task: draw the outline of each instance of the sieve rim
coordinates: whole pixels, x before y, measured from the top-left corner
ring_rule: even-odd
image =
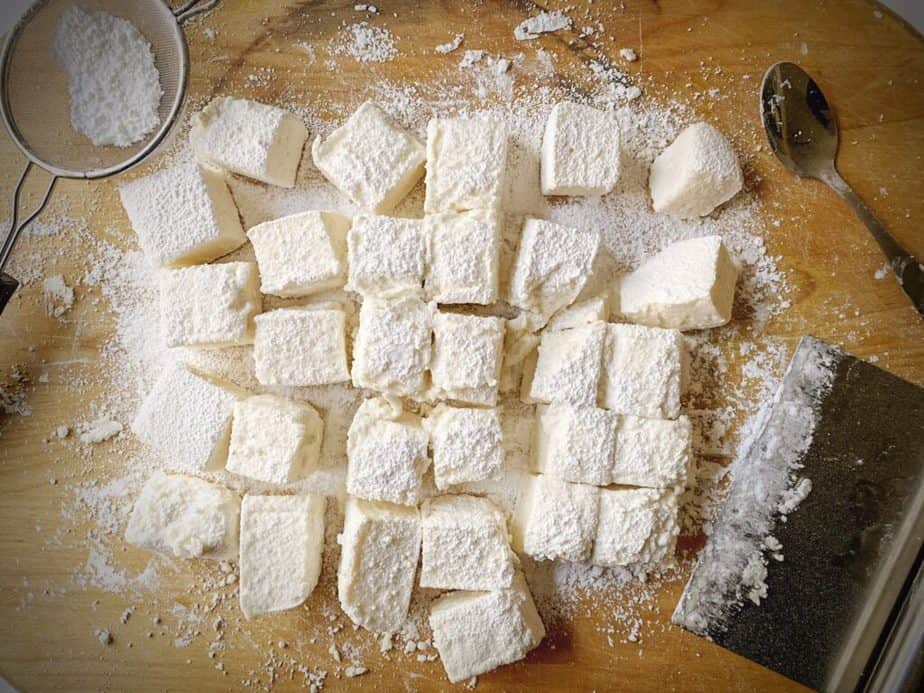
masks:
[[[165,138],[176,122],[185,100],[189,73],[189,61],[188,46],[178,18],[165,0],[157,0],[153,3],[165,14],[165,24],[170,26],[179,51],[179,72],[175,96],[167,114],[157,131],[139,151],[121,162],[108,167],[86,170],[77,170],[59,167],[36,155],[26,143],[13,118],[8,89],[11,56],[22,32],[32,18],[49,0],[38,0],[29,7],[6,36],[0,55],[0,116],[13,142],[29,161],[53,175],[62,178],[91,180],[109,177],[125,171],[138,164],[156,149]]]

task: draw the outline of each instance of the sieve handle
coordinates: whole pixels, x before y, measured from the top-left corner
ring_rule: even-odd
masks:
[[[188,19],[213,9],[217,4],[219,0],[191,0],[172,11],[177,22],[181,24]]]
[[[21,194],[24,183],[33,165],[30,160],[26,165],[14,189],[12,207],[9,228],[0,252],[0,313],[3,312],[8,302],[20,284],[3,271],[11,254],[13,248],[22,230],[38,216],[46,205],[58,179],[55,175],[51,177],[43,197],[37,207],[26,217],[19,222],[19,210]]]

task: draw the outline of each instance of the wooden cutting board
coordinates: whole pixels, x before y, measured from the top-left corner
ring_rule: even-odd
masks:
[[[756,92],[763,70],[778,59],[800,62],[816,77],[838,113],[844,142],[839,164],[844,175],[904,245],[924,259],[924,40],[909,27],[870,1],[665,0],[596,1],[586,7],[604,22],[607,38],[580,40],[572,31],[543,36],[535,42],[556,56],[557,81],[580,84],[586,61],[601,53],[616,60],[619,48],[632,46],[642,58],[626,68],[652,97],[666,97],[675,92],[713,122],[733,133],[738,150],[749,152],[746,179],[778,226],[769,225],[765,244],[788,275],[793,307],[770,322],[767,334],[792,346],[802,333],[816,334],[917,383],[924,382],[924,326],[892,279],[873,276],[884,263],[876,246],[846,206],[819,184],[792,179],[763,148]],[[274,657],[329,671],[326,688],[436,690],[448,687],[440,664],[379,655],[374,647],[362,658],[370,673],[356,679],[336,678],[327,637],[280,649],[274,642],[296,643],[326,619],[316,603],[248,627],[253,637],[229,631],[220,658],[207,658],[212,622],[206,619],[188,647],[177,647],[170,635],[176,615],[157,609],[165,625],[152,625],[155,609],[144,598],[77,586],[72,575],[87,562],[87,548],[69,548],[91,528],[75,528],[56,546],[47,539],[71,525],[59,515],[68,479],[89,480],[114,462],[103,445],[84,459],[48,437],[59,422],[84,420],[88,403],[100,401],[93,374],[100,343],[113,327],[96,289],[78,287],[78,304],[63,323],[46,316],[39,283],[25,287],[0,320],[0,383],[9,386],[20,372],[31,416],[0,415],[0,674],[20,689],[212,690],[236,688],[246,679],[257,689],[273,683],[267,661]],[[380,13],[370,23],[387,27],[395,35],[399,58],[380,64],[336,58],[337,71],[326,71],[323,58],[311,64],[294,45],[325,42],[346,23],[363,19],[350,2],[224,0],[217,11],[186,28],[192,61],[190,99],[199,104],[214,94],[240,94],[267,101],[301,101],[321,110],[372,79],[414,83],[424,94],[429,81],[454,68],[461,55],[436,56],[431,48],[464,32],[467,46],[511,57],[525,48],[513,39],[513,27],[540,8],[529,1],[428,2],[424,0],[379,0]],[[684,582],[681,578],[659,590],[656,622],[641,643],[608,643],[602,618],[582,618],[555,633],[527,662],[479,678],[478,690],[552,689],[738,691],[797,689],[794,683],[667,624]],[[74,217],[86,216],[91,230],[126,245],[131,237],[112,182],[66,182],[58,186]],[[184,564],[160,576],[162,594],[188,606],[197,598],[188,588],[215,574],[198,564]],[[62,234],[43,242],[49,268],[75,282],[81,276],[78,238]],[[23,161],[5,136],[0,139],[0,187],[6,200]],[[285,663],[277,668],[276,687],[294,688],[304,683]],[[567,6],[580,28],[585,1],[550,2],[548,9]],[[145,565],[146,557],[131,549],[122,563],[134,574]],[[111,626],[116,641],[103,647],[93,630]],[[87,375],[81,387],[67,383],[74,368]],[[692,97],[718,86],[722,100]],[[124,625],[119,617],[129,605],[135,612]]]

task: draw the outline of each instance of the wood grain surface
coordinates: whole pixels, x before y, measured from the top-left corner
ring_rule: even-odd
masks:
[[[627,67],[651,98],[679,97],[732,134],[737,149],[748,153],[747,186],[756,192],[768,221],[766,247],[789,277],[791,307],[768,324],[767,335],[792,345],[805,332],[830,340],[914,382],[924,382],[924,325],[890,275],[880,280],[873,275],[885,263],[873,241],[845,204],[819,183],[793,179],[763,147],[756,92],[765,67],[781,59],[798,61],[814,75],[836,109],[843,134],[839,170],[905,246],[924,259],[924,41],[911,28],[871,2],[803,0],[628,0],[610,3],[598,0],[586,6],[605,24],[607,37],[579,39],[573,31],[544,36],[534,42],[556,55],[557,80],[581,87],[584,61],[603,55],[616,60],[621,46],[633,47],[642,58]],[[306,607],[255,623],[239,633],[230,619],[221,658],[226,674],[207,655],[212,622],[200,623],[202,635],[183,648],[161,634],[177,617],[150,603],[144,592],[120,595],[75,583],[74,574],[89,559],[84,535],[99,529],[72,525],[59,513],[69,482],[102,477],[124,457],[101,444],[85,457],[49,436],[59,423],[85,420],[89,405],[99,403],[99,346],[114,327],[97,288],[78,286],[78,303],[64,322],[50,318],[43,309],[40,283],[24,287],[0,320],[0,383],[24,391],[31,415],[0,414],[0,674],[21,690],[223,690],[242,686],[290,688],[304,687],[304,678],[281,664],[274,682],[266,662],[291,659],[311,669],[335,670],[325,637],[310,643],[299,638],[336,603],[312,598]],[[348,23],[362,19],[349,2],[224,0],[216,11],[186,27],[192,62],[190,103],[200,104],[213,94],[241,94],[267,101],[302,101],[322,112],[371,80],[407,81],[422,89],[456,67],[460,55],[436,56],[431,49],[462,31],[468,46],[511,55],[525,48],[513,40],[513,28],[541,5],[523,1],[378,0],[381,13],[370,22],[390,28],[400,53],[395,61],[369,65],[339,56],[335,71],[305,60],[294,45],[301,41],[321,45]],[[683,583],[682,577],[659,590],[655,626],[641,643],[607,643],[606,624],[586,617],[557,632],[524,662],[480,677],[477,690],[797,690],[793,683],[668,624]],[[449,687],[440,664],[382,657],[374,646],[363,659],[370,673],[353,679],[328,676],[325,689],[438,690]],[[90,231],[126,248],[134,242],[116,194],[117,181],[87,182],[64,181],[57,191],[74,217],[86,217]],[[75,283],[81,275],[79,236],[64,233],[41,242],[47,268]],[[215,567],[189,562],[160,574],[163,597],[188,605],[196,598],[188,587],[214,577]],[[6,201],[23,159],[5,135],[0,140],[0,188]],[[133,575],[145,566],[148,555],[127,546],[118,565]],[[111,626],[116,641],[101,646],[93,630]],[[726,96],[718,101],[693,97],[715,86]],[[565,0],[549,7],[574,6],[583,13],[584,0]],[[119,616],[130,605],[135,612],[124,625]],[[42,180],[27,187],[33,201]],[[253,83],[252,73],[270,75]],[[17,252],[32,252],[28,241]],[[166,626],[152,624],[156,613]]]

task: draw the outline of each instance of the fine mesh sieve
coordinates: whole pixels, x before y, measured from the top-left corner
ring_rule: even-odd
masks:
[[[2,271],[20,233],[44,208],[58,178],[97,179],[115,175],[139,163],[163,141],[177,120],[184,100],[188,74],[188,53],[185,38],[180,28],[182,22],[215,6],[219,0],[190,0],[174,10],[162,0],[40,0],[27,11],[8,35],[0,55],[0,114],[12,139],[27,158],[27,162],[14,190],[10,226],[0,253],[0,312],[18,286],[17,282]],[[76,4],[86,10],[103,11],[131,22],[151,45],[163,92],[159,106],[160,125],[140,141],[127,147],[98,146],[72,127],[67,80],[52,51],[55,33],[61,15],[67,7]],[[23,185],[33,165],[43,169],[52,175],[42,199],[36,208],[20,221],[19,204]]]

